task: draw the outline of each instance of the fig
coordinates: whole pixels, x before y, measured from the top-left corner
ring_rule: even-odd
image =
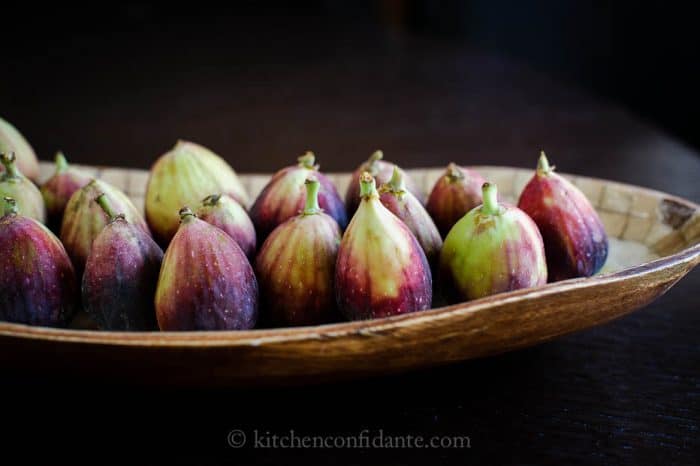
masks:
[[[109,219],[108,223],[95,239],[87,259],[82,281],[82,302],[86,312],[98,325],[101,329],[133,331],[157,329],[154,302],[155,293],[163,252],[153,239],[140,228],[129,223],[124,214],[114,212],[105,194],[101,192],[95,200]]]
[[[82,273],[94,240],[109,222],[109,217],[94,200],[100,194],[104,193],[115,212],[122,213],[129,223],[142,230],[145,234],[150,235],[148,227],[137,209],[125,194],[117,188],[104,181],[93,179],[86,185],[74,193],[69,200],[66,206],[61,226],[60,237],[72,261],[78,277],[82,277]]]
[[[34,150],[23,136],[15,127],[5,120],[0,117],[0,153],[15,153],[17,160],[17,165],[19,169],[26,177],[35,182],[39,179],[39,164]],[[0,167],[0,173],[4,170]]]
[[[517,206],[527,213],[537,225],[543,238],[547,260],[550,281],[557,281],[577,277],[588,277],[599,271],[606,261],[608,253],[608,239],[603,225],[598,215],[584,194],[570,182],[553,171],[554,167],[550,166],[545,153],[541,152],[535,174],[522,191]]]
[[[31,325],[52,326],[65,326],[76,312],[78,292],[76,277],[72,265],[62,244],[46,227],[34,219],[19,214],[18,206],[13,198],[4,197],[4,214],[0,220],[0,297],[0,320]]]
[[[431,216],[444,238],[456,222],[474,208],[482,204],[482,186],[486,180],[475,171],[450,163],[445,172],[436,182],[427,200],[426,209]]]
[[[318,202],[320,183],[314,176],[306,180],[307,197],[305,207],[300,214],[287,220],[275,229],[265,241],[257,257],[256,270],[261,290],[262,308],[267,314],[270,323],[278,325],[316,325],[338,320],[333,285],[335,264],[341,237],[341,232],[336,220],[323,212]]]
[[[383,205],[401,220],[403,221],[416,238],[424,251],[429,263],[433,265],[437,262],[443,242],[439,232],[436,226],[426,210],[410,191],[406,189],[403,176],[398,167],[394,167],[393,175],[390,181],[379,188],[380,200]]]
[[[146,192],[145,208],[146,218],[155,238],[162,246],[166,246],[178,229],[179,219],[177,212],[183,205],[195,205],[205,197],[213,193],[227,194],[246,208],[249,202],[247,193],[234,171],[226,161],[207,148],[191,142],[179,140],[170,151],[160,157],[152,166]]]
[[[256,232],[253,224],[245,210],[240,204],[228,195],[214,194],[203,199],[202,204],[196,212],[197,217],[221,229],[234,239],[249,259],[253,260],[256,250]]]
[[[346,192],[345,201],[348,214],[352,215],[356,210],[360,203],[360,184],[359,180],[363,172],[367,171],[373,176],[377,185],[380,186],[390,180],[392,176],[395,164],[383,160],[383,151],[377,150],[372,154],[368,160],[358,167],[352,175]],[[422,204],[424,201],[424,194],[418,185],[403,170],[399,168],[404,179],[407,188]]]
[[[336,263],[335,282],[336,299],[340,310],[348,319],[355,320],[384,317],[428,309],[432,301],[432,275],[424,252],[417,240],[405,224],[380,202],[374,179],[367,171],[360,176],[361,202],[342,238]]]
[[[39,190],[34,184],[21,173],[16,164],[16,157],[14,153],[0,153],[0,161],[5,170],[0,176],[0,196],[13,198],[15,201],[20,214],[34,219],[42,223],[46,223],[46,212],[43,199]]]
[[[197,218],[189,208],[183,207],[179,213],[181,220],[180,226],[165,253],[159,276],[155,299],[156,315],[160,329],[165,331],[186,330],[239,330],[252,328],[256,323],[258,312],[258,285],[252,267],[235,240],[220,229]]]
[[[305,180],[310,176],[316,176],[320,184],[318,199],[319,204],[326,214],[335,219],[342,230],[347,226],[347,218],[344,204],[332,182],[324,175],[318,171],[319,166],[315,164],[315,155],[311,152],[307,152],[299,157],[297,165],[287,167],[275,173],[256,199],[250,211],[251,217],[261,241],[265,239],[273,229],[288,219],[296,216],[305,207],[306,191],[304,187]]]
[[[55,163],[56,169],[54,175],[50,178],[42,185],[40,190],[46,207],[47,213],[48,224],[52,229],[59,230],[66,205],[71,196],[78,190],[90,182],[91,178],[86,174],[68,165],[67,161],[63,153],[59,151],[55,157]]]
[[[486,182],[483,186],[483,204],[473,209],[455,224],[446,237],[440,258],[440,276],[445,296],[452,300],[467,300],[476,299],[497,293],[542,285],[547,282],[547,269],[542,238],[534,222],[523,211],[512,205],[499,204],[497,197],[497,186]]]

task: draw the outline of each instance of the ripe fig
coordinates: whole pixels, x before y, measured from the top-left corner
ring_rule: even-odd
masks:
[[[268,236],[257,257],[256,270],[261,289],[262,309],[267,313],[272,324],[283,325],[315,325],[337,320],[337,314],[333,287],[334,271],[341,235],[337,222],[320,208],[318,200],[320,182],[313,177],[306,180],[307,195],[306,206],[300,214],[287,220],[279,226]]]
[[[19,171],[14,153],[0,153],[0,161],[5,170],[0,176],[0,196],[13,198],[16,202],[19,213],[37,220],[42,223],[46,223],[46,212],[43,199],[39,190],[36,186]]]
[[[82,277],[83,270],[94,240],[109,222],[109,218],[94,200],[100,194],[104,193],[115,212],[123,213],[127,221],[134,226],[140,228],[145,234],[150,235],[149,229],[139,212],[126,195],[117,188],[104,181],[98,180],[93,180],[74,193],[67,203],[62,222],[60,237],[72,261],[78,276]]]
[[[166,246],[178,229],[179,221],[177,212],[184,205],[195,205],[205,197],[213,193],[221,193],[229,195],[243,206],[248,207],[248,195],[231,166],[223,159],[205,147],[194,143],[181,140],[168,152],[160,157],[152,166],[146,192],[145,210],[146,218],[155,238],[162,246]]]
[[[140,228],[129,223],[122,213],[115,214],[106,195],[102,193],[94,200],[109,218],[109,222],[95,239],[86,262],[82,283],[82,300],[85,310],[101,329],[133,331],[157,329],[154,304],[154,299],[163,252],[153,239]]]
[[[497,186],[486,182],[483,186],[483,204],[473,209],[455,224],[446,237],[440,258],[441,279],[446,297],[454,299],[471,300],[502,292],[543,285],[547,282],[547,270],[542,239],[535,223],[521,210],[511,205],[499,204],[497,198]]]
[[[0,297],[0,320],[33,325],[50,326],[65,326],[75,314],[78,290],[74,270],[63,246],[53,233],[36,220],[18,213],[18,207],[13,198],[4,197],[4,214],[0,220]]]
[[[196,213],[197,217],[221,229],[234,239],[249,259],[250,261],[254,258],[256,250],[256,232],[253,224],[245,210],[240,204],[228,195],[215,194],[205,197]]]
[[[197,218],[186,206],[180,212],[181,223],[165,254],[159,276],[155,301],[157,319],[160,329],[165,331],[182,330],[240,330],[254,328],[258,313],[258,286],[253,269],[235,240],[220,229]]]
[[[298,158],[298,164],[284,168],[275,174],[258,196],[250,210],[251,218],[255,226],[261,241],[265,239],[273,229],[288,219],[296,216],[304,207],[306,196],[304,185],[305,180],[312,175],[318,179],[320,186],[318,197],[319,204],[326,214],[335,219],[342,230],[347,226],[347,218],[344,204],[332,182],[324,175],[318,171],[319,166],[315,164],[315,155],[311,152],[307,152]]]
[[[17,165],[19,169],[26,177],[35,182],[39,180],[39,164],[35,152],[31,146],[23,136],[15,127],[5,120],[0,117],[0,153],[15,153],[17,160]],[[4,168],[0,166],[0,174]]]
[[[60,230],[63,214],[67,203],[71,196],[78,190],[90,182],[91,178],[87,174],[83,173],[79,170],[69,166],[63,153],[59,151],[55,157],[56,170],[53,176],[42,185],[40,190],[46,206],[49,225],[55,230]]]
[[[383,160],[383,151],[377,150],[371,155],[369,159],[357,168],[353,173],[346,191],[345,202],[348,214],[353,215],[360,203],[360,184],[359,180],[362,174],[366,171],[370,173],[374,178],[378,186],[388,182],[392,176],[395,164]],[[418,185],[403,170],[399,168],[404,179],[407,188],[422,204],[424,201],[424,194]]]
[[[432,275],[423,249],[405,224],[394,215],[380,202],[374,179],[367,171],[360,178],[361,202],[341,241],[336,265],[335,280],[336,299],[340,310],[348,318],[354,320],[384,317],[428,309],[432,301]]]
[[[435,264],[439,256],[443,242],[439,232],[433,221],[423,206],[410,191],[406,190],[404,179],[398,167],[394,167],[393,175],[390,181],[379,188],[380,198],[381,203],[396,216],[403,221],[416,238],[423,249],[430,264]]]
[[[599,271],[606,261],[608,253],[608,239],[603,225],[597,213],[583,193],[569,181],[554,172],[554,166],[550,167],[546,155],[542,152],[539,159],[536,173],[525,187],[519,198],[518,207],[527,213],[536,223],[543,237],[547,259],[550,281],[557,281],[577,277],[588,277]]]
[[[436,182],[428,198],[426,208],[444,238],[457,221],[474,208],[482,204],[482,186],[485,182],[484,178],[475,171],[450,163],[445,172]]]

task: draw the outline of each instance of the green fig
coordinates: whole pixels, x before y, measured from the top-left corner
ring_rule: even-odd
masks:
[[[542,238],[536,225],[528,215],[516,207],[499,203],[497,199],[497,186],[486,182],[483,186],[483,204],[473,209],[455,224],[446,237],[440,258],[441,278],[444,294],[454,300],[471,300],[502,292],[543,285],[547,283],[547,269]]]
[[[13,198],[16,202],[20,214],[33,218],[42,223],[46,223],[46,212],[43,199],[39,190],[28,178],[24,177],[17,167],[15,153],[0,153],[0,161],[5,170],[0,176],[0,196]]]
[[[166,247],[178,229],[179,221],[177,212],[183,205],[195,205],[205,197],[213,193],[227,194],[246,208],[249,201],[247,193],[234,171],[226,161],[205,147],[191,142],[178,141],[174,148],[159,158],[152,167],[147,187],[145,209],[147,221],[157,242]]]
[[[15,153],[17,160],[17,165],[19,169],[26,177],[37,183],[39,176],[39,164],[34,150],[23,136],[15,127],[5,120],[0,117],[0,153]],[[0,167],[0,173],[4,170]]]
[[[45,182],[40,189],[47,210],[48,224],[52,229],[59,230],[62,220],[64,211],[70,197],[78,190],[91,181],[91,179],[88,175],[73,167],[69,166],[63,153],[59,151],[55,157],[55,161],[56,169],[54,175]]]
[[[251,220],[243,207],[236,201],[228,195],[214,194],[204,198],[200,207],[196,212],[197,217],[221,229],[235,240],[249,259],[252,260],[255,254],[257,241],[255,228]]]

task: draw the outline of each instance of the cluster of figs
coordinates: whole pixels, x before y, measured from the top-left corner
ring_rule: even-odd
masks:
[[[147,187],[144,218],[125,194],[105,181],[97,180],[68,165],[62,153],[56,155],[56,173],[37,189],[38,164],[30,146],[14,128],[0,119],[1,172],[0,177],[0,320],[43,326],[66,326],[82,308],[97,327],[107,330],[237,330],[263,326],[295,326],[391,316],[429,309],[438,298],[456,302],[596,273],[607,259],[608,243],[602,223],[582,192],[552,170],[543,152],[534,175],[524,189],[516,207],[498,199],[497,187],[472,170],[451,163],[426,198],[408,174],[377,151],[353,173],[343,201],[331,179],[320,172],[313,152],[298,157],[298,163],[276,172],[252,204],[234,170],[220,157],[201,145],[181,140],[152,166]]]

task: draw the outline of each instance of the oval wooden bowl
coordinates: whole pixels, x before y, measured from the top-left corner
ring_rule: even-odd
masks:
[[[583,191],[599,212],[611,239],[610,257],[601,274],[591,278],[568,280],[536,288],[495,295],[487,298],[398,317],[300,328],[266,329],[236,332],[164,332],[132,333],[71,329],[52,329],[0,322],[0,359],[2,366],[35,372],[48,371],[155,384],[248,385],[294,383],[390,373],[495,354],[533,345],[559,336],[598,325],[634,311],[656,299],[700,262],[700,206],[665,193],[603,180],[572,176],[568,177]],[[125,190],[142,207],[148,172],[141,170],[82,167]],[[531,169],[496,167],[473,167],[497,185],[503,198],[512,202],[533,173]],[[427,192],[441,173],[442,169],[409,170]],[[243,175],[242,179],[252,195],[257,193],[268,179],[268,175]],[[348,174],[332,175],[342,193],[348,181]],[[51,165],[41,164],[44,177],[52,171]]]

